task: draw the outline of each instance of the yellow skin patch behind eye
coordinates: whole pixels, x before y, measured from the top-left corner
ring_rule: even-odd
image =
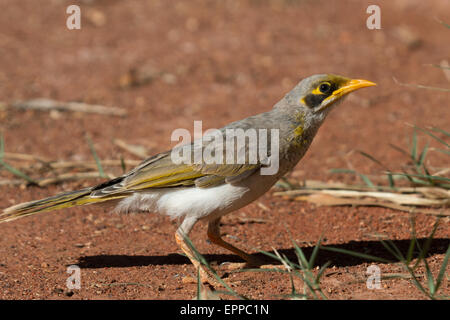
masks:
[[[318,89],[320,88],[318,88],[314,89],[311,93],[317,95],[319,95],[323,93]]]

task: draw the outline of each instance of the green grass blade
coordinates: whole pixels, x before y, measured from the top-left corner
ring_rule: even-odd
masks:
[[[406,259],[406,263],[409,267],[410,262],[411,263],[415,247],[416,239],[415,223],[415,219],[411,217],[410,216],[411,232],[411,239],[407,254]]]
[[[421,131],[430,136],[442,144],[443,144],[448,148],[450,148],[450,145],[442,139],[438,137],[432,133],[428,130],[414,125],[414,128],[416,128]]]
[[[368,187],[373,188],[375,188],[375,186],[367,176],[363,174],[359,173],[358,174]]]
[[[369,154],[366,153],[362,151],[358,151],[359,154],[360,152],[360,154],[374,162],[380,166],[386,169],[388,168],[380,161],[375,158]]]
[[[414,162],[415,163],[417,163],[417,132],[415,128],[414,129],[412,139],[411,152],[410,156]]]
[[[388,239],[389,240],[385,240],[396,253],[400,258],[400,261],[405,262],[403,261],[407,261],[406,260],[402,253],[399,249],[394,243],[392,240]]]
[[[319,291],[318,289],[319,293],[324,300],[328,300],[328,297],[322,292],[323,291],[319,289]]]
[[[413,284],[424,294],[429,297],[430,297],[429,293],[421,284],[417,278],[413,270],[407,266],[405,266],[407,270],[410,274],[411,275]]]
[[[92,154],[95,160],[99,173],[100,177],[105,178],[107,178],[107,176],[104,171],[101,164],[100,160],[97,154],[93,145],[93,143],[89,136],[86,136],[87,141]]]
[[[436,286],[435,284],[436,290],[436,291],[438,290],[441,284],[445,274],[450,255],[450,245],[449,245],[447,250],[442,264],[438,275],[436,281]]]
[[[401,148],[391,143],[388,145],[395,150],[405,155],[409,158],[410,158],[410,154],[408,152]]]
[[[450,70],[450,67],[449,66],[445,66],[433,64],[430,65],[433,67],[443,69]]]
[[[450,151],[446,150],[438,149],[432,149],[434,150],[445,154],[450,155]]]
[[[448,178],[440,176],[428,175],[418,174],[400,173],[393,173],[394,175],[398,175],[407,177],[412,178],[414,182],[417,181],[421,182],[422,183],[427,184],[427,182],[423,180],[417,179],[413,179],[414,178],[415,177],[420,178],[437,180],[446,182],[450,182],[450,178]]]
[[[419,156],[418,162],[418,166],[421,167],[424,163],[425,158],[428,150],[429,142],[427,142],[424,148]]]
[[[0,134],[0,160],[2,160],[4,155],[4,139],[3,134]]]
[[[403,257],[397,253],[394,249],[390,247],[390,243],[383,240],[380,240],[381,244],[385,247],[385,249],[389,252],[399,261],[405,261],[401,258]]]
[[[31,184],[38,185],[38,183],[33,179],[24,173],[17,169],[4,162],[4,161],[0,159],[0,166],[2,166],[8,171],[14,175],[21,178]]]
[[[198,251],[193,244],[189,237],[185,236],[184,235],[184,239],[189,248],[194,254],[194,258],[208,269],[214,277],[220,284],[226,288],[230,295],[237,297],[241,299],[248,299],[244,296],[240,295],[233,290],[225,281],[223,281],[211,267],[204,257]]]
[[[315,281],[317,285],[319,282],[321,277],[326,269],[331,263],[331,261],[327,261],[319,270],[318,274],[316,276],[316,281]]]
[[[321,241],[322,237],[320,237],[315,247],[314,248],[309,261],[308,263],[308,267],[309,269],[313,269],[315,260],[316,260],[318,252],[319,252],[320,244],[321,246]]]
[[[389,187],[393,189],[397,189],[395,187],[395,183],[393,175],[391,173],[387,173],[387,175],[389,183]]]
[[[450,132],[444,130],[440,128],[434,127],[432,127],[431,130],[437,132],[439,132],[447,136],[448,137],[450,137]],[[450,69],[450,67],[447,68]]]
[[[258,249],[257,249],[259,252],[272,258],[278,261],[282,262],[282,259],[276,255],[269,252]]]
[[[126,173],[126,166],[125,161],[123,155],[120,156],[120,161],[121,165],[122,173]]]
[[[344,168],[336,168],[334,169],[330,169],[329,172],[332,173],[348,173],[355,174],[357,173],[353,170]]]
[[[352,256],[367,260],[376,261],[384,263],[389,263],[392,262],[386,259],[366,254],[352,251],[340,248],[331,247],[327,247],[321,246],[321,249],[324,250],[340,253],[346,254]]]
[[[309,291],[312,295],[314,299],[318,299],[318,297],[315,291],[314,284],[308,279],[302,275],[297,271],[293,269],[293,274],[300,278],[304,283],[308,289]]]
[[[292,273],[289,273],[289,276],[291,284],[291,294],[292,296],[296,296],[297,294],[295,286],[293,279]]]
[[[300,267],[303,270],[307,269],[309,265],[308,261],[305,256],[302,249],[293,241],[294,246],[296,254],[298,258]]]
[[[298,254],[300,265],[298,266],[294,263],[289,260],[284,254],[283,257],[277,257],[283,264],[288,266],[291,270],[290,273],[295,275],[301,279],[304,283],[306,287],[312,295],[314,299],[319,299],[315,291],[315,285],[311,281],[311,272],[307,269],[308,263],[300,247],[293,241],[295,249]],[[298,267],[300,267],[305,275],[304,276],[296,270]]]
[[[3,161],[4,153],[4,138],[2,133],[0,133],[0,167],[4,168],[12,174],[26,181],[31,184],[37,185],[37,182],[33,179],[21,171],[15,168]]]
[[[425,258],[424,261],[424,263],[426,271],[427,283],[431,298],[432,297],[435,295],[435,285],[433,276],[428,264],[428,263]]]
[[[434,235],[437,230],[440,220],[439,216],[436,220],[435,224],[433,226],[432,232],[431,232],[424,245],[422,249],[420,245],[416,240],[417,247],[419,248],[420,252],[419,256],[416,263],[413,268],[414,270],[417,267],[422,259],[425,259],[430,247],[431,247],[431,243],[434,237]]]
[[[347,173],[354,174],[360,176],[360,177],[368,187],[372,188],[376,188],[376,187],[366,175],[359,173],[354,170],[339,168],[335,168],[337,169],[332,169],[328,171],[331,173]]]
[[[428,177],[430,177],[429,181],[432,182],[431,178],[432,176],[432,174],[430,173],[424,163],[422,166],[423,172],[424,170],[424,175]]]
[[[444,26],[450,29],[450,25],[442,21],[438,20],[438,22],[442,24]]]

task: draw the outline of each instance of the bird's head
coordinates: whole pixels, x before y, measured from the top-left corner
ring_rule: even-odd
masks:
[[[348,94],[358,89],[371,86],[375,86],[376,84],[368,80],[352,79],[337,75],[329,74],[317,74],[304,79],[297,84],[297,86],[288,93],[285,98],[286,106],[290,109],[299,109],[312,117],[322,120],[329,111]]]

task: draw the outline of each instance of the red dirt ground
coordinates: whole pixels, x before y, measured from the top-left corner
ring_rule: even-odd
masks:
[[[66,27],[68,1],[9,0],[0,11],[0,101],[6,103],[40,97],[126,108],[129,115],[122,118],[82,113],[50,113],[0,107],[0,131],[4,134],[5,151],[37,155],[54,160],[93,160],[84,135],[90,134],[101,159],[138,159],[113,144],[113,138],[144,146],[152,153],[167,150],[174,128],[193,129],[193,120],[202,120],[204,129],[218,127],[250,115],[266,111],[302,78],[315,73],[334,73],[373,80],[379,86],[356,93],[330,115],[318,134],[308,153],[289,177],[327,181],[361,182],[349,175],[329,173],[330,169],[351,167],[368,174],[380,174],[381,168],[351,150],[364,150],[395,169],[406,163],[405,157],[388,145],[408,146],[413,130],[407,123],[448,129],[450,125],[449,93],[399,86],[392,78],[409,83],[448,87],[448,80],[441,70],[430,66],[450,57],[450,31],[434,19],[450,22],[450,3],[446,1],[376,1],[381,6],[382,30],[368,30],[365,25],[368,5],[375,1],[291,1],[286,0],[208,1],[175,1],[103,0],[81,1],[82,29],[69,31]],[[0,299],[192,299],[196,294],[196,284],[182,280],[194,276],[194,269],[173,241],[178,222],[156,214],[114,215],[93,206],[38,215],[0,225]],[[269,211],[254,203],[224,218],[222,232],[229,241],[252,252],[275,249],[293,259],[295,255],[289,232],[308,255],[322,234],[325,246],[334,246],[391,258],[373,234],[384,234],[406,251],[410,237],[409,214],[388,209],[359,207],[317,207],[276,197],[270,192],[259,200]],[[316,265],[333,261],[320,282],[325,294],[332,299],[425,299],[409,280],[382,280],[382,289],[370,290],[365,286],[366,270],[371,262],[321,250]],[[254,299],[275,299],[290,292],[289,276],[271,273],[242,272],[227,277],[237,292]],[[100,182],[88,180],[40,188],[36,187],[1,186],[0,208]],[[205,226],[199,223],[190,234],[198,249],[223,274],[222,262],[239,261],[238,257],[207,242]],[[129,70],[149,65],[170,75],[136,87],[120,88],[120,81]],[[449,243],[450,230],[447,217],[441,221],[428,261],[436,275]],[[66,287],[67,265],[80,265],[82,289],[70,291]],[[427,237],[435,220],[431,216],[417,215],[417,234],[420,239]],[[435,152],[426,160],[429,167],[448,167],[445,157]],[[383,275],[404,272],[398,264],[378,264]],[[440,293],[449,296],[450,288],[447,274]],[[422,146],[431,138],[420,134],[418,143]],[[112,168],[109,172],[120,175],[120,170]],[[3,169],[2,178],[12,178]]]

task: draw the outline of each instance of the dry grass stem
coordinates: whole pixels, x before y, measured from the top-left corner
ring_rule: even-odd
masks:
[[[18,102],[11,104],[12,107],[19,109],[49,111],[55,110],[60,111],[67,111],[89,113],[93,113],[105,115],[119,116],[123,116],[127,115],[127,111],[125,109],[114,107],[109,107],[101,105],[94,105],[78,102],[65,102],[57,101],[45,98],[38,98],[30,100]]]

